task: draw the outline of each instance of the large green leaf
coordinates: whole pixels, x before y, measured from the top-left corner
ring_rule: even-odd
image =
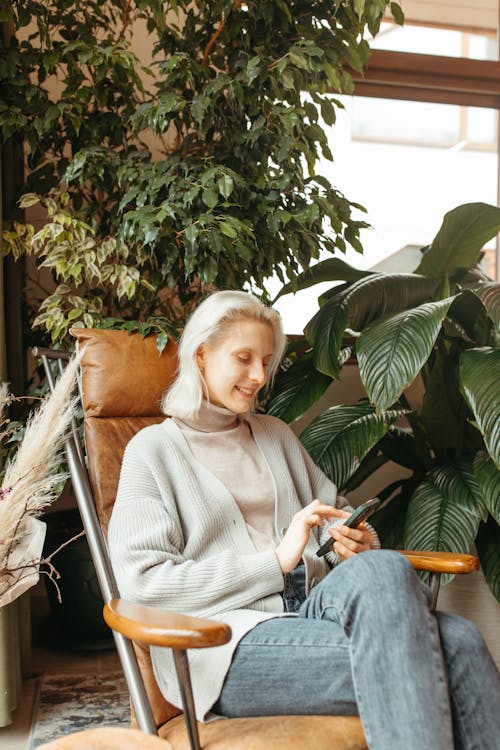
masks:
[[[488,282],[476,289],[475,292],[480,298],[487,311],[488,315],[493,322],[496,330],[500,332],[500,282]]]
[[[380,321],[369,327],[362,333],[357,344],[357,353],[361,378],[371,402],[375,405],[378,411],[383,411],[395,403],[403,391],[413,382],[432,351],[443,321],[452,302],[452,297],[438,302],[429,302]]]
[[[292,422],[302,416],[312,404],[316,402],[326,390],[332,381],[330,377],[318,371],[314,366],[312,352],[308,352],[300,355],[286,372],[278,378],[273,391],[273,395],[266,409],[267,413],[277,417],[288,423]]]
[[[481,524],[476,541],[477,551],[486,581],[495,597],[500,603],[500,527],[491,516],[486,524]]]
[[[338,360],[343,335],[347,326],[348,318],[347,302],[342,300],[339,304],[334,304],[334,298],[321,309],[305,330],[307,338],[314,346],[314,364],[319,371],[338,380],[340,372]]]
[[[410,430],[393,426],[381,440],[379,445],[380,449],[387,459],[392,461],[414,472],[425,472],[425,465],[419,452],[417,440]]]
[[[365,481],[371,477],[379,468],[388,462],[388,458],[378,450],[378,443],[368,453],[358,468],[353,474],[343,489],[345,493],[349,493],[360,486]]]
[[[452,274],[456,269],[469,267],[479,259],[481,249],[487,241],[494,237],[500,229],[500,208],[489,204],[477,202],[464,204],[448,212],[445,216],[442,224],[430,247],[424,255],[415,273],[437,278]]]
[[[461,395],[458,382],[458,356],[452,356],[447,353],[438,353],[433,362],[431,371],[427,378],[423,404],[420,416],[428,439],[438,459],[444,463],[449,460],[458,460],[463,453],[465,436],[467,425],[466,418],[470,413]]]
[[[336,406],[332,407],[312,421],[300,436],[302,443],[313,459],[335,483],[339,489],[343,489],[366,455],[395,421],[406,412],[400,411],[388,411],[379,415],[375,414],[373,408],[367,404],[359,404],[354,406]]]
[[[486,448],[496,465],[500,470],[500,350],[486,347],[464,351],[460,357],[460,378],[465,395],[485,442]]]
[[[500,472],[496,467],[490,457],[485,452],[481,452],[476,455],[473,463],[474,475],[479,487],[486,509],[499,524],[500,522]],[[482,520],[487,520],[484,516]]]
[[[435,280],[412,274],[374,274],[353,283],[328,299],[307,325],[305,331],[307,338],[315,348],[315,365],[321,371],[335,378],[339,375],[338,354],[346,327],[355,331],[360,331],[372,321],[377,318],[404,310],[431,298],[436,287]]]
[[[474,484],[470,467],[448,464],[433,470],[415,491],[409,503],[406,518],[404,536],[404,548],[415,549],[469,553],[476,537],[481,519],[481,506],[479,490]]]
[[[298,291],[314,285],[318,283],[334,281],[346,281],[353,282],[372,274],[372,272],[354,268],[340,258],[329,258],[314,265],[299,275],[292,281],[284,285],[275,298],[273,303],[279,298],[289,293]]]
[[[399,490],[386,506],[386,503],[371,517],[370,522],[376,530],[383,547],[395,549],[403,547],[404,528],[407,509],[414,487],[414,482],[410,480],[402,480]]]
[[[489,335],[491,326],[485,306],[477,294],[470,290],[465,289],[456,295],[450,308],[445,326],[445,332],[451,338],[461,338],[466,341],[469,345],[478,346],[483,346],[488,344]]]

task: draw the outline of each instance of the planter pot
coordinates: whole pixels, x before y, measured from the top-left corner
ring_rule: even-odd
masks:
[[[51,561],[62,577],[57,582],[60,590],[62,601],[58,601],[56,586],[46,578],[46,587],[52,614],[42,625],[40,635],[45,644],[60,648],[74,650],[98,650],[114,648],[112,633],[102,618],[103,600],[98,583],[86,538],[83,536],[63,548]],[[73,509],[45,515],[47,531],[44,549],[44,557],[48,555],[81,531],[83,527],[78,510]]]

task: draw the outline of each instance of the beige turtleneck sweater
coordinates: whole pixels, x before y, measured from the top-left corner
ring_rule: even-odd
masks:
[[[199,413],[195,420],[174,420],[182,432],[195,459],[215,475],[231,494],[236,502],[243,516],[251,539],[257,551],[276,547],[280,541],[276,536],[274,524],[275,489],[273,479],[267,463],[252,434],[250,426],[244,415],[238,415],[223,407],[216,406],[204,400]],[[227,455],[231,455],[231,461],[224,460]]]

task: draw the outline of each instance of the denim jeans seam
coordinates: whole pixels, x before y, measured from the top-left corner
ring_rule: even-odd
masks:
[[[271,648],[278,647],[286,648],[295,645],[289,641],[279,642],[262,639],[262,640],[247,641],[242,640],[238,646],[238,650],[242,651],[246,649],[258,646],[260,649],[262,646]],[[322,644],[318,644],[318,641],[311,641],[311,643],[301,641],[300,647],[311,648],[329,648],[329,643]],[[345,649],[346,651],[350,651],[349,645],[335,644],[335,649]]]
[[[425,614],[428,624],[430,648],[438,676],[438,682],[445,689],[441,692],[443,696],[442,701],[443,701],[441,709],[444,714],[448,714],[452,720],[451,709],[451,699],[449,689],[449,684],[446,675],[444,660],[444,656],[441,648],[439,630],[437,622],[431,610],[426,607]],[[425,600],[425,591],[422,587],[420,591],[421,596]],[[452,739],[454,734],[453,722],[451,720],[451,727]],[[448,701],[446,701],[445,695],[448,695]],[[432,637],[434,632],[436,637]]]
[[[345,612],[344,608],[340,608],[334,604],[329,604],[323,606],[320,610],[320,619],[331,619],[333,618],[324,617],[325,613],[330,610],[334,611],[338,616],[338,621],[344,629],[345,634],[349,637],[351,634],[351,626],[352,624],[351,619]]]
[[[358,712],[362,725],[365,736],[366,743],[369,749],[372,745],[372,734],[367,722],[367,715],[364,710],[364,701],[360,692],[356,676],[355,668],[351,668],[352,679]],[[354,664],[354,660],[350,642],[349,643],[349,649],[351,666]]]
[[[455,708],[455,713],[458,718],[459,716],[460,726],[460,738],[463,744],[464,750],[481,750],[482,745],[477,744],[474,737],[470,735],[469,727],[466,721],[466,711],[463,710],[464,702],[462,701],[458,691],[456,691],[452,698],[450,692],[450,700],[452,700]]]

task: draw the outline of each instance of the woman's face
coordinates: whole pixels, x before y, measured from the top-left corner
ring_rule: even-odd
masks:
[[[207,387],[209,399],[212,404],[224,407],[236,413],[243,413],[249,411],[259,390],[264,386],[268,377],[268,367],[273,353],[274,339],[272,327],[267,323],[251,319],[244,319],[233,323],[229,326],[223,339],[214,346],[202,345],[197,354],[197,361]]]

